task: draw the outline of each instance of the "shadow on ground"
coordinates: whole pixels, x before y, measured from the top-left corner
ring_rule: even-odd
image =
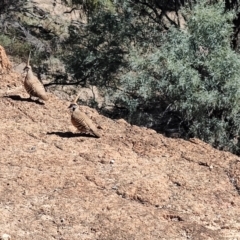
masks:
[[[20,101],[25,102],[23,101],[28,102],[33,102],[40,105],[44,105],[44,103],[38,100],[35,100],[31,98],[22,98],[21,96],[17,95],[11,95],[9,96],[7,95],[3,97],[8,98],[9,98],[15,101]]]
[[[69,138],[82,137],[93,138],[97,138],[94,136],[89,134],[81,133],[64,132],[47,132],[47,135],[56,135],[63,138]]]

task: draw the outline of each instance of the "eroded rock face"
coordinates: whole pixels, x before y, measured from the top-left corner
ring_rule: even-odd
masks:
[[[71,20],[81,19],[82,21],[86,21],[86,17],[81,10],[79,10],[74,8],[68,7],[60,1],[52,0],[35,0],[34,3],[36,6],[45,11],[50,12],[52,17],[56,17],[56,21],[57,20],[60,18],[62,20],[68,21]],[[69,1],[64,1],[69,3],[71,2]]]
[[[0,73],[2,74],[8,72],[9,72],[9,71],[12,67],[12,63],[11,65],[10,61],[7,56],[4,48],[0,45]]]
[[[1,169],[0,176],[0,236],[7,233],[13,239],[85,239],[91,240],[152,239],[236,239],[240,237],[239,157],[229,153],[219,151],[197,139],[187,140],[166,138],[150,129],[130,125],[124,120],[112,120],[100,115],[93,108],[81,107],[98,127],[102,137],[98,139],[76,133],[70,122],[70,115],[67,108],[69,103],[52,95],[50,101],[43,105],[27,100],[28,94],[23,90],[20,78],[15,72],[4,77],[5,81],[0,81],[0,105],[1,117],[0,146],[1,151],[0,160]]]

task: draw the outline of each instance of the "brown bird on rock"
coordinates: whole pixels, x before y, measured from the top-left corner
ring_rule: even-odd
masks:
[[[89,133],[93,134],[95,137],[100,138],[100,134],[98,133],[97,129],[93,123],[87,115],[79,109],[79,106],[77,105],[77,101],[80,95],[81,94],[78,94],[74,101],[71,103],[69,107],[71,111],[71,121],[72,123],[80,132]]]
[[[27,73],[27,74],[24,81],[24,86],[27,92],[30,96],[31,99],[32,95],[34,97],[36,97],[42,100],[47,101],[49,98],[45,90],[43,85],[36,76],[35,77],[32,71],[32,67],[29,65],[30,57],[30,52],[29,55],[27,63],[25,68],[24,69]]]

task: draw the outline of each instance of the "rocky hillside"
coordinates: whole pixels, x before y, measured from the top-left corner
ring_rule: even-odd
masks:
[[[195,138],[189,141],[167,138],[150,129],[130,125],[122,119],[112,120],[100,115],[94,110],[87,107],[80,107],[98,127],[102,137],[98,139],[90,136],[77,133],[71,124],[68,109],[69,102],[60,99],[52,94],[49,101],[44,104],[28,100],[28,95],[22,86],[23,76],[13,72],[6,72],[1,75],[0,88],[0,116],[1,120],[0,143],[1,154],[0,161],[1,168],[0,177],[0,236],[8,234],[12,240],[70,239],[83,240],[120,240],[199,239],[240,239],[240,158],[229,153],[216,150]]]

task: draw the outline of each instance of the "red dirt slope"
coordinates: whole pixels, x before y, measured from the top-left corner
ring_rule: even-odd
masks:
[[[43,105],[27,101],[28,96],[22,86],[22,77],[15,73],[5,74],[0,82],[0,129],[0,220],[0,235],[9,234],[13,239],[36,240],[46,239],[117,240],[200,239],[233,239],[240,238],[240,198],[239,193],[240,185],[240,158],[227,152],[221,152],[198,140],[188,141],[166,138],[152,130],[130,125],[123,120],[112,120],[100,115],[94,110],[87,107],[81,107],[96,124],[103,128],[98,130],[103,136],[99,139],[79,135],[72,126],[68,109],[69,103],[52,95],[50,100]]]

